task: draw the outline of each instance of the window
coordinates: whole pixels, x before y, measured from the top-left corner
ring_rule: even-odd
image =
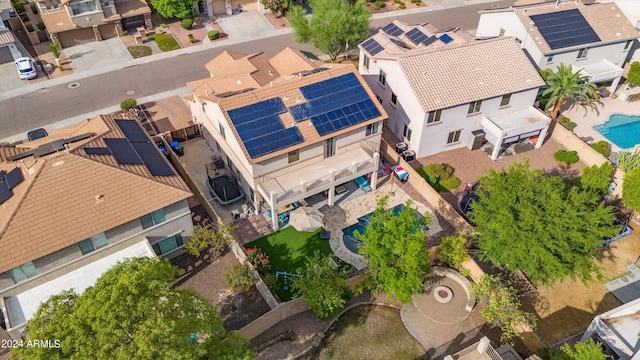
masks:
[[[222,136],[226,141],[225,128],[221,125],[223,124],[219,124],[219,129]]]
[[[509,105],[512,94],[505,94],[504,96],[503,94],[500,105],[502,107]]]
[[[9,270],[10,275],[15,283],[19,282],[38,275],[38,271],[32,262],[29,262],[13,269]]]
[[[408,141],[412,140],[411,139],[412,130],[405,124],[404,126],[403,135],[407,140]]]
[[[376,94],[376,98],[379,102],[381,105],[383,102],[383,100],[380,96]]]
[[[391,98],[391,103],[394,107],[397,106],[397,96],[392,91]]]
[[[146,229],[158,224],[159,224],[165,221],[165,217],[163,209],[160,209],[155,211],[140,218],[140,220],[142,224],[143,229]]]
[[[578,59],[586,58],[588,53],[589,48],[584,48],[579,50],[577,58]]]
[[[336,145],[335,136],[331,138],[325,140],[324,149],[324,158],[326,158],[330,157],[334,155],[336,150]]]
[[[379,122],[377,122],[367,125],[366,130],[366,136],[372,135],[377,133],[379,128]]]
[[[471,102],[469,106],[468,113],[469,114],[479,113],[480,111],[482,100],[478,100],[474,102]]]
[[[288,160],[290,164],[299,160],[299,149],[295,149],[297,150],[290,151],[288,154]]]
[[[504,36],[506,32],[507,31],[503,28],[500,28],[499,35],[500,36]]]
[[[461,130],[456,130],[458,131],[450,132],[448,135],[448,137],[447,144],[451,144],[459,141]]]
[[[101,233],[79,242],[78,244],[80,248],[83,255],[85,255],[91,252],[107,245],[108,244],[106,236],[104,233]]]
[[[230,170],[232,170],[235,168],[233,167],[234,165],[232,161],[228,156],[227,158],[227,164]]]
[[[627,40],[625,44],[625,46],[623,50],[624,51],[628,51],[630,49],[632,42],[632,40]]]
[[[382,71],[380,71],[378,81],[383,87],[386,85],[386,73]]]
[[[441,114],[442,110],[440,109],[429,113],[427,122],[428,124],[441,122],[440,121],[441,119]]]
[[[551,63],[553,61],[554,55],[555,54],[549,54],[547,57],[547,63]]]
[[[155,252],[158,256],[165,254],[183,245],[183,240],[180,234],[175,235],[167,238],[151,246]]]
[[[103,5],[104,7],[108,7],[109,5],[109,0],[103,0]],[[204,103],[202,106],[204,112]]]
[[[78,15],[84,13],[94,11],[96,11],[96,5],[95,1],[86,1],[84,2],[76,3],[72,3],[70,6],[74,15]]]
[[[58,9],[60,4],[58,0],[46,0],[45,3],[46,9],[49,10],[54,9]]]
[[[369,57],[365,55],[363,55],[364,59],[363,57],[363,64],[364,68],[369,69],[370,61]]]

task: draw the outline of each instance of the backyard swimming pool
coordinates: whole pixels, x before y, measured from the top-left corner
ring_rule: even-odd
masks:
[[[592,127],[597,131],[604,136],[610,141],[622,149],[628,149],[632,148],[636,145],[640,144],[640,116],[635,116],[619,114],[614,114],[610,116],[608,121],[603,124]]]

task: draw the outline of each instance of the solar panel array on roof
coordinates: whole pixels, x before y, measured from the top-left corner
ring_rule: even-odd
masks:
[[[119,164],[128,165],[144,164],[142,160],[135,150],[132,145],[127,139],[121,138],[105,138],[104,140],[110,150],[113,154],[116,160]]]
[[[429,36],[416,27],[405,34],[416,46],[420,44],[427,46],[436,41],[437,37],[433,36]]]
[[[601,40],[587,21],[578,9],[571,9],[555,12],[529,16],[551,49],[558,49],[597,42]]]
[[[120,128],[127,139],[132,143],[140,142],[142,143],[149,142],[148,136],[143,130],[138,123],[134,120],[130,120],[116,119],[115,121],[116,125]]]
[[[296,121],[310,119],[320,136],[375,118],[381,114],[353,72],[317,83],[299,88],[307,101],[303,104],[292,106],[290,112]]]
[[[279,114],[286,112],[286,107],[280,98],[273,98],[243,107],[227,111],[228,115],[232,122],[248,153],[251,158],[255,158],[293,145],[302,142],[303,138],[298,129],[294,127],[290,128],[285,128],[278,115]]]
[[[444,34],[440,36],[439,39],[440,40],[446,44],[451,43],[449,42],[453,41],[453,38],[447,34]]]
[[[8,186],[8,182],[7,181],[4,181],[0,182],[0,204],[1,204],[8,200],[12,195],[12,193]]]
[[[24,179],[21,171],[20,168],[16,167],[5,176],[6,180],[8,183],[9,188],[12,189],[23,181]]]
[[[37,157],[41,157],[61,150],[65,149],[64,145],[66,143],[64,139],[59,139],[39,146],[35,150],[34,156]]]
[[[12,196],[12,189],[24,180],[21,170],[17,167],[7,173],[4,171],[0,171],[0,204],[4,203],[7,200]]]
[[[384,49],[375,39],[371,38],[362,43],[362,45],[363,49],[368,53],[373,56],[374,56],[384,50]]]
[[[159,152],[157,148],[153,143],[148,142],[146,143],[133,143],[132,145],[136,152],[140,157],[149,171],[153,176],[170,176],[174,175],[173,169],[169,165],[164,158]]]
[[[89,148],[85,147],[84,150],[87,155],[113,155],[112,151],[108,148],[99,147]]]
[[[385,26],[381,28],[381,30],[391,36],[396,36],[396,37],[404,33],[404,31],[396,25],[394,23],[390,23]]]

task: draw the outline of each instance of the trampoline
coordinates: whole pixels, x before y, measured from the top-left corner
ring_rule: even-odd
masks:
[[[241,200],[244,196],[241,190],[238,186],[236,182],[231,179],[228,175],[222,174],[208,179],[206,183],[213,198],[222,206],[228,205]]]

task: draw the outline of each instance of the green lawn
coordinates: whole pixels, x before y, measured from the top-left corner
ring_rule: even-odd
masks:
[[[133,58],[138,58],[152,55],[152,50],[150,47],[146,46],[131,46],[127,48]]]
[[[158,46],[161,50],[165,52],[173,50],[180,49],[181,47],[179,44],[171,34],[154,34],[147,36],[151,39],[158,44]]]
[[[302,268],[307,257],[311,257],[317,249],[323,255],[333,254],[328,240],[320,240],[321,228],[313,232],[300,232],[290,226],[279,231],[266,236],[249,243],[245,244],[245,248],[259,247],[269,256],[271,267],[271,273],[275,276],[276,271],[292,273],[296,273],[298,268]],[[287,301],[291,299],[291,292],[283,289],[283,278],[279,277],[276,287],[274,291],[282,301]]]

